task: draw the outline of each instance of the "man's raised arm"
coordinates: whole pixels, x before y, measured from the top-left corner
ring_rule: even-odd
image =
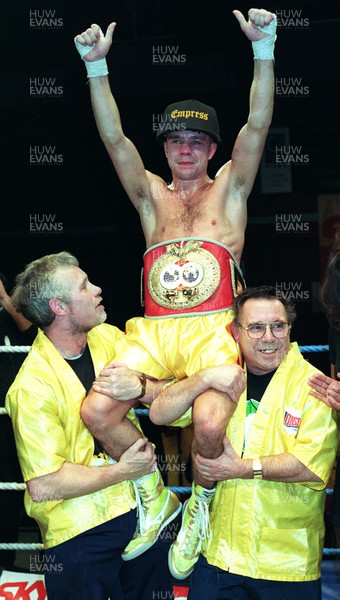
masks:
[[[98,25],[94,24],[75,38],[76,47],[85,64],[89,81],[92,104],[98,130],[122,184],[131,201],[139,212],[141,205],[145,200],[149,200],[149,187],[148,176],[140,156],[134,145],[123,133],[119,112],[111,91],[108,78],[108,71],[106,61],[106,57],[111,46],[116,23],[112,22],[108,27],[105,36]]]
[[[259,165],[272,117],[274,98],[274,47],[276,36],[276,15],[263,9],[250,9],[248,22],[244,17],[242,13],[237,10],[233,11],[242,31],[252,43],[254,58],[254,74],[250,92],[250,103],[248,119],[246,123],[239,133],[233,149],[231,161],[221,168],[218,175],[223,177],[224,170],[229,183],[229,188],[232,192],[233,202],[228,201],[226,208],[235,223],[235,219],[244,227],[246,222],[246,201],[252,189]]]

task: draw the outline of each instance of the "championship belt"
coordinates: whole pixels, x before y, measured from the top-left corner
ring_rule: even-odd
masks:
[[[144,281],[145,317],[151,318],[201,314],[221,311],[230,308],[234,298],[244,285],[242,274],[227,247],[219,243],[207,240],[191,238],[189,239],[172,240],[158,244],[148,249],[144,255]]]

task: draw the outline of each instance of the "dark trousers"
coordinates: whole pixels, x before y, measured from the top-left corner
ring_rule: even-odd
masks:
[[[0,491],[0,543],[14,543],[18,541],[19,528],[21,515],[24,509],[23,497],[24,491]],[[17,456],[11,420],[5,415],[0,415],[0,482],[15,482],[19,483],[23,481]],[[0,550],[0,565],[9,570],[13,567],[16,556],[16,551],[12,550]]]
[[[154,600],[158,598],[173,598],[173,587],[167,564],[168,545],[160,540],[150,549],[139,557],[131,561],[125,562],[120,558],[122,552],[133,536],[136,526],[136,511],[134,510],[90,530],[44,552],[44,561],[37,570],[44,573],[48,600],[134,600]]]
[[[205,558],[201,556],[195,568],[190,581],[190,589],[188,600],[304,600],[321,600],[321,580],[302,582],[292,582],[270,581],[259,579],[255,579],[238,575],[232,574],[217,567],[208,564]]]

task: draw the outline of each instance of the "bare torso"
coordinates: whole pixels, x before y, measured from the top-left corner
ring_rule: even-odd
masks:
[[[195,185],[190,185],[180,191],[172,189],[173,186],[167,186],[159,180],[150,188],[152,193],[152,206],[151,211],[141,212],[141,218],[148,247],[167,240],[190,237],[201,237],[217,241],[227,246],[235,257],[238,262],[240,261],[244,243],[244,228],[235,214],[235,221],[228,216],[234,199],[227,194],[224,185],[222,190],[217,180],[213,181],[209,179],[204,185],[197,188]]]

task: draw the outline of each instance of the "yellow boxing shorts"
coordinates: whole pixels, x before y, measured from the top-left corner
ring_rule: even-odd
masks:
[[[191,375],[204,368],[225,363],[242,363],[238,346],[231,334],[230,327],[232,316],[230,308],[234,298],[243,285],[242,273],[228,249],[222,244],[209,240],[191,238],[184,240],[171,240],[148,249],[144,256],[144,282],[146,305],[145,317],[136,317],[126,321],[126,335],[118,340],[115,347],[115,359],[158,379],[175,378],[179,380]]]

